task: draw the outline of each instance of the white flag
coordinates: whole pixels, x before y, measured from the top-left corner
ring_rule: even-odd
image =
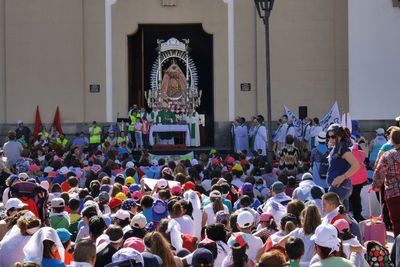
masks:
[[[304,124],[302,125],[302,121],[290,110],[285,106],[284,106],[286,114],[288,117],[288,119],[293,121],[293,127],[295,128],[296,136],[294,137],[298,137],[298,138],[302,136],[302,127],[306,126]]]
[[[341,124],[339,111],[338,107],[337,102],[335,102],[330,111],[320,120],[320,124],[324,131],[326,131],[331,124],[336,123]]]

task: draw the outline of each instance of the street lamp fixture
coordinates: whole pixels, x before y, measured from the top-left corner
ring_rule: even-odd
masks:
[[[266,83],[267,115],[267,119],[268,135],[267,133],[268,140],[267,157],[268,161],[272,166],[273,160],[273,156],[274,156],[272,148],[272,130],[271,107],[271,95],[270,72],[270,54],[269,31],[269,17],[274,5],[274,0],[254,0],[255,5],[257,10],[258,16],[262,19],[265,26],[265,33],[266,55]]]

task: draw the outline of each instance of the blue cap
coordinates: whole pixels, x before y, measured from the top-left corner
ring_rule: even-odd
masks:
[[[158,200],[157,200],[153,203],[152,210],[152,217],[154,222],[159,222],[164,218],[168,217],[168,209],[167,205],[164,201]]]
[[[67,229],[63,228],[58,228],[56,231],[62,243],[65,243],[69,241],[71,237],[71,234]]]
[[[277,181],[273,183],[272,186],[272,191],[274,191],[276,193],[280,193],[284,191],[284,184],[282,182],[278,181]]]
[[[121,205],[122,210],[127,210],[128,212],[131,208],[132,207],[139,206],[136,202],[135,200],[131,199],[128,198],[123,201],[122,206]]]
[[[131,193],[141,190],[142,186],[138,184],[132,184],[129,188],[130,192],[133,192]]]
[[[214,265],[214,259],[213,255],[210,250],[209,250],[205,248],[199,248],[194,251],[192,259],[192,265],[193,267],[204,266],[212,266],[213,263]]]
[[[13,181],[20,180],[19,176],[14,174],[14,175],[9,176],[9,184],[10,186],[15,182]]]

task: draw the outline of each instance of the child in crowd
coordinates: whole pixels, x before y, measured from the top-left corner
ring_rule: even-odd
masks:
[[[290,267],[300,267],[300,264],[301,258],[304,254],[304,245],[303,240],[298,237],[293,236],[289,237],[285,245],[286,252],[290,260],[288,263]]]

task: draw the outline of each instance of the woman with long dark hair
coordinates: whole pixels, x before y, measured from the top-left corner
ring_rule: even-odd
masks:
[[[327,131],[327,136],[331,150],[329,156],[329,168],[327,174],[327,183],[329,187],[328,192],[334,192],[339,195],[340,200],[345,206],[348,211],[349,209],[349,198],[352,192],[352,185],[349,177],[355,174],[360,167],[358,162],[350,150],[353,145],[350,136],[350,132],[348,129],[336,124],[332,124]]]
[[[216,222],[216,213],[221,210],[226,210],[224,211],[228,212],[228,210],[227,206],[222,203],[222,196],[220,192],[216,190],[215,190],[210,193],[210,200],[211,202],[204,207],[202,222],[202,226],[208,225],[212,224]]]
[[[248,258],[248,256],[246,252],[249,246],[248,245],[248,241],[247,236],[243,233],[238,232],[240,233],[233,233],[230,238],[229,237],[228,243],[231,249],[232,253],[224,259],[222,266],[225,267],[253,267],[255,264],[252,260]]]
[[[147,233],[143,240],[146,247],[148,248],[149,252],[158,256],[163,260],[163,264],[159,266],[164,267],[174,267],[183,266],[183,264],[181,260],[173,255],[172,251],[168,242],[163,236],[161,233],[157,232]]]

